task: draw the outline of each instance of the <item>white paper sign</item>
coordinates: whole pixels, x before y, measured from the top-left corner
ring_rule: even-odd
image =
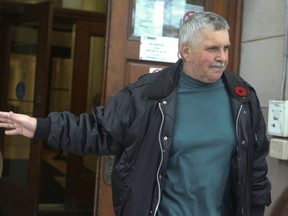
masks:
[[[148,34],[158,35],[162,35],[162,30],[164,22],[164,1],[149,1],[137,0],[136,3],[136,10],[134,22],[134,36],[138,36]]]
[[[142,35],[141,37],[140,48],[140,52],[139,59],[146,60],[158,61],[163,62],[170,62],[175,63],[178,59],[178,38],[174,38],[157,36],[148,36]]]

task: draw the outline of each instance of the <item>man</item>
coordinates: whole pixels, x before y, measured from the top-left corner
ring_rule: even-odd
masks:
[[[34,118],[25,115],[4,112],[0,113],[0,127],[4,127],[7,135],[19,134],[35,139],[44,139],[49,146],[77,153],[116,154],[116,160],[112,175],[113,202],[116,215],[123,216],[263,216],[265,206],[270,204],[270,183],[266,176],[267,172],[266,156],[268,151],[268,141],[266,137],[266,128],[255,91],[251,86],[238,76],[225,70],[228,63],[229,37],[229,27],[225,19],[215,13],[201,12],[193,15],[181,26],[179,36],[179,49],[182,59],[168,68],[156,73],[145,75],[136,82],[126,87],[110,100],[106,107],[95,107],[91,116],[86,113],[76,116],[68,112],[52,113],[46,119]]]

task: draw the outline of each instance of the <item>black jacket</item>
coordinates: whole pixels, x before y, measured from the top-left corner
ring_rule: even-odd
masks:
[[[180,59],[177,63],[157,73],[144,75],[136,82],[126,87],[110,100],[105,107],[94,107],[92,115],[84,114],[76,116],[68,112],[52,113],[45,119],[38,119],[36,132],[34,138],[45,138],[48,145],[66,150],[71,152],[80,153],[113,154],[117,156],[112,174],[112,186],[114,207],[117,216],[143,216],[154,215],[158,207],[165,177],[165,173],[173,138],[173,130],[175,114],[176,87],[182,62]],[[231,99],[231,103],[235,124],[235,128],[238,142],[237,153],[231,160],[231,168],[233,183],[233,199],[235,203],[236,216],[263,216],[265,205],[270,205],[270,183],[266,176],[267,172],[266,156],[268,151],[268,141],[266,137],[266,128],[257,97],[253,88],[238,76],[225,70],[223,78]]]

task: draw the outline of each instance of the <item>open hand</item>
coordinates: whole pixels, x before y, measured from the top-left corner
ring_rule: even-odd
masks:
[[[27,115],[12,113],[14,112],[0,112],[0,128],[5,128],[5,134],[8,135],[22,135],[26,137],[31,138],[33,137],[36,129],[36,125],[37,123],[36,118],[31,117]]]

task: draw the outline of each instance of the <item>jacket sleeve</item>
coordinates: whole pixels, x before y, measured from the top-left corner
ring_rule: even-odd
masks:
[[[258,216],[263,215],[265,206],[270,205],[271,201],[271,186],[270,182],[267,177],[267,173],[268,169],[266,158],[269,150],[269,142],[266,135],[266,127],[262,112],[260,106],[257,96],[254,105],[254,117],[253,115],[254,121],[254,126],[255,130],[254,143],[252,167],[252,174],[251,179],[252,177],[251,207],[252,215]]]
[[[90,153],[103,154],[116,154],[122,152],[122,142],[125,136],[126,127],[132,112],[128,112],[130,104],[129,95],[129,91],[124,89],[111,99],[105,107],[94,107],[91,115],[86,113],[81,114],[78,116],[68,112],[51,112],[46,119],[37,119],[37,126],[34,139],[44,139],[47,145],[55,148],[59,148],[73,153],[82,154]]]

